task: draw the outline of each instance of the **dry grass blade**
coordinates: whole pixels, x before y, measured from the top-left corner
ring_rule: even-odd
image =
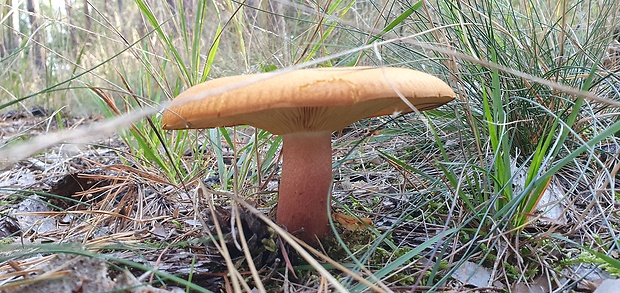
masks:
[[[235,214],[235,224],[237,225],[237,229],[241,243],[242,249],[244,254],[253,278],[254,279],[254,283],[257,288],[259,292],[266,292],[253,260],[252,256],[249,250],[246,239],[243,229],[241,220],[237,205],[236,204],[232,204],[233,213]],[[204,184],[200,187],[203,188]]]
[[[232,282],[232,286],[235,292],[241,292],[240,282],[244,285],[244,288],[249,288],[240,273],[235,267],[229,253],[227,246],[225,242],[225,238],[218,221],[218,218],[213,207],[214,206],[210,196],[208,200],[211,216],[214,222],[214,228],[216,229],[217,237],[213,236],[206,223],[203,218],[200,217],[200,213],[198,209],[198,203],[201,198],[206,198],[208,193],[205,185],[201,182],[199,187],[194,194],[194,204],[195,214],[199,219],[205,231],[213,242],[222,257],[224,258],[230,279],[224,277],[227,287],[229,286],[229,281]]]
[[[29,269],[24,269],[25,267],[29,267],[36,266],[40,264],[48,261],[52,258],[54,258],[53,254],[47,256],[39,257],[35,257],[29,260],[14,260],[12,261],[12,265],[8,264],[0,266],[0,272],[5,272],[11,269],[15,270],[16,266],[20,268],[16,270],[31,270]],[[0,280],[5,278],[2,277],[6,276],[4,274],[0,276]]]
[[[84,243],[87,249],[95,249],[95,250],[109,247],[113,245],[124,245],[137,244],[141,243],[148,235],[142,233],[128,232],[121,232],[115,234],[103,236],[89,240]]]
[[[148,179],[159,183],[168,185],[171,184],[170,181],[155,175],[150,172],[148,172],[142,171],[132,167],[124,165],[114,164],[115,165],[101,166],[107,169],[115,170],[120,171],[125,171],[129,173],[133,173],[138,176],[142,178]],[[178,187],[176,186],[172,185],[176,188]]]
[[[340,292],[348,292],[348,290],[342,286],[339,281],[334,278],[308,251],[311,252],[325,261],[331,264],[344,273],[370,288],[375,292],[388,292],[389,290],[380,287],[372,283],[323,254],[318,251],[307,244],[291,235],[254,207],[241,198],[229,192],[215,191],[203,185],[202,188],[211,193],[224,195],[229,197],[262,220],[266,224],[271,228],[294,249],[303,258],[323,277],[325,277],[336,290]]]
[[[34,278],[27,278],[9,283],[2,286],[0,286],[0,292],[6,290],[10,290],[21,286],[48,281],[52,279],[56,279],[65,277],[71,274],[71,270],[65,270],[63,271],[58,271],[46,272],[43,274]]]
[[[271,72],[256,78],[249,79],[234,85],[224,87],[204,93],[200,96],[206,97],[226,92],[233,89],[245,86],[298,69],[318,64],[361,51],[371,49],[376,50],[379,46],[402,42],[464,60],[490,68],[497,69],[524,79],[542,84],[556,90],[604,104],[620,107],[620,102],[610,99],[600,97],[595,94],[577,89],[538,77],[504,66],[456,52],[450,49],[413,41],[413,39],[436,30],[446,29],[450,27],[459,26],[459,24],[453,24],[434,28],[423,32],[403,37],[397,37],[380,42],[376,42],[370,45],[361,46],[314,60]],[[88,127],[42,135],[30,140],[26,143],[0,150],[0,161],[4,166],[32,155],[37,152],[58,144],[67,142],[80,143],[86,143],[98,138],[114,133],[121,129],[132,125],[135,121],[154,114],[162,110],[180,104],[177,102],[163,102],[156,108],[143,108],[100,123],[94,123]],[[184,103],[196,100],[191,98],[183,101]]]
[[[154,217],[146,219],[139,219],[131,217],[118,213],[109,211],[99,210],[92,210],[90,211],[69,211],[55,212],[51,211],[49,212],[18,212],[13,214],[16,216],[58,216],[70,214],[81,215],[81,214],[94,215],[103,215],[125,219],[133,222],[144,223],[157,220],[161,220],[170,219],[170,216],[162,216]]]
[[[22,277],[27,278],[33,273],[41,272],[41,268],[38,268],[37,266],[55,257],[52,255],[47,256],[34,258],[33,260],[22,260],[24,261],[16,260],[9,260],[6,265],[0,266],[0,272],[6,272],[0,275],[0,280],[9,280],[18,277]],[[10,272],[12,270],[15,272]]]
[[[52,279],[62,278],[68,276],[72,273],[71,270],[65,270],[65,268],[70,267],[74,261],[68,261],[56,267],[51,270],[47,271],[40,275],[33,278],[29,278],[25,275],[23,279],[6,284],[0,287],[0,292],[5,290],[9,290],[20,286],[42,282],[48,281]],[[42,258],[38,261],[32,266],[37,266],[52,260],[58,256],[56,255],[50,255],[50,256]],[[35,270],[40,270],[39,268]]]
[[[379,287],[355,273],[345,267],[336,261],[325,255],[311,246],[304,242],[299,240],[293,236],[290,236],[297,241],[306,249],[315,255],[334,266],[339,270],[345,273],[366,286],[371,289],[375,292],[388,292],[392,291],[383,284],[382,284],[380,280],[376,280],[381,287]],[[361,269],[367,273],[372,278],[374,277],[371,272],[366,269],[362,267]]]

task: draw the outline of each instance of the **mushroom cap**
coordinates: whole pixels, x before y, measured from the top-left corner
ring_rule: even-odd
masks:
[[[271,77],[266,73],[233,76],[215,79],[194,86],[180,94],[174,101],[172,106],[165,111],[163,117],[163,129],[209,128],[239,125],[251,125],[268,131],[274,134],[283,134],[296,132],[329,131],[339,130],[361,119],[401,112],[407,113],[413,111],[399,96],[399,93],[420,111],[438,107],[454,99],[455,94],[451,88],[437,77],[411,69],[388,67],[377,68],[365,67],[297,69]],[[229,86],[231,90],[221,90]]]

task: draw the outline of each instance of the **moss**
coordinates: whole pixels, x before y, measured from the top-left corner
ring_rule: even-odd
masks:
[[[615,277],[620,277],[620,267],[613,266],[613,265],[603,259],[600,258],[592,254],[587,252],[583,252],[577,257],[577,261],[581,263],[593,264],[598,266],[599,267],[603,270]]]

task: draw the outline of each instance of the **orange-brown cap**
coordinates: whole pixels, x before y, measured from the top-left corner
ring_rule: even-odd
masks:
[[[296,70],[265,79],[215,95],[208,95],[220,88],[246,82],[267,73],[226,77],[212,80],[192,87],[179,95],[175,100],[175,105],[166,110],[163,116],[163,129],[208,128],[239,125],[251,125],[268,131],[274,134],[317,131],[337,131],[363,118],[387,115],[397,112],[411,113],[412,109],[399,97],[399,93],[420,111],[438,107],[454,99],[455,94],[449,86],[439,79],[429,74],[409,69],[388,67],[379,68],[361,67],[347,67],[343,68],[321,68]]]

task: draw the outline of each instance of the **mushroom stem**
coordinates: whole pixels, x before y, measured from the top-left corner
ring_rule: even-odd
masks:
[[[279,187],[279,196],[277,212],[277,223],[284,226],[293,234],[308,243],[316,242],[315,234],[321,240],[329,231],[329,223],[327,211],[327,205],[329,201],[329,193],[332,177],[332,165],[331,132],[327,131],[307,132],[283,134],[283,151],[282,175]]]

